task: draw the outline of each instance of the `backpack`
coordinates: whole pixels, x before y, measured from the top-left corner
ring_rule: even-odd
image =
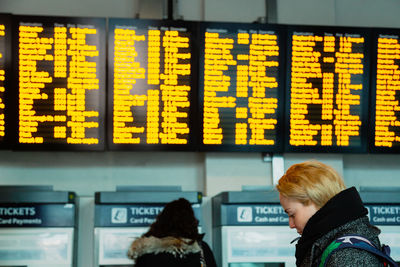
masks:
[[[390,257],[390,247],[386,245],[382,245],[382,250],[380,250],[373,245],[373,243],[366,238],[362,236],[358,235],[344,235],[335,239],[323,252],[320,262],[318,266],[321,267],[325,267],[329,259],[333,252],[340,249],[349,248],[354,248],[358,249],[365,250],[373,254],[382,260],[384,266],[399,267],[397,263]]]

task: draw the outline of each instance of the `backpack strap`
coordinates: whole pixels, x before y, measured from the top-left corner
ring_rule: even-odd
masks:
[[[385,266],[399,267],[395,261],[390,257],[390,249],[387,245],[383,245],[383,251],[382,251],[375,247],[373,243],[364,237],[357,235],[345,235],[335,239],[323,252],[320,261],[319,267],[325,267],[331,255],[336,251],[340,249],[347,248],[354,248],[368,251],[378,257],[384,262]]]

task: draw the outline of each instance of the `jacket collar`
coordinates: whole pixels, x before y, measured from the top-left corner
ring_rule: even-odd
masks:
[[[201,249],[198,242],[194,241],[194,242],[190,239],[183,238],[167,237],[159,238],[152,236],[148,237],[141,237],[135,240],[131,245],[128,251],[128,257],[134,260],[141,256],[145,254],[169,253],[173,255],[182,257],[188,254],[193,253],[199,253]]]

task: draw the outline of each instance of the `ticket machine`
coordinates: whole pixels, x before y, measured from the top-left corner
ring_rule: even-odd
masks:
[[[360,195],[369,212],[368,214],[371,224],[375,225],[381,229],[380,239],[382,243],[390,246],[391,250],[391,256],[396,262],[400,263],[400,187],[383,188],[381,187],[360,187]]]
[[[293,229],[289,229],[288,224],[288,217],[279,203],[279,197],[278,192],[272,190],[268,191],[239,191],[223,192],[212,198],[213,226],[213,247],[218,266],[225,267],[268,267],[295,266],[295,244],[291,244],[291,241],[297,238],[298,234]]]
[[[202,194],[199,192],[189,192],[181,191],[175,187],[153,187],[117,187],[116,192],[95,192],[95,227],[94,231],[95,237],[95,267],[127,267],[131,267],[133,262],[127,256],[128,249],[133,240],[140,236],[147,231],[149,226],[154,222],[156,217],[168,202],[181,198],[185,198],[191,203],[197,218],[201,221],[201,210]]]
[[[74,252],[76,237],[76,212],[75,195],[73,192],[53,191],[51,186],[2,186],[0,189],[0,266],[37,267],[71,267],[76,266],[74,262],[76,257]]]

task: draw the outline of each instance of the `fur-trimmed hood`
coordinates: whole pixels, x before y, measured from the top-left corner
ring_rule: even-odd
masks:
[[[149,237],[141,237],[135,240],[131,245],[128,251],[128,257],[134,260],[141,256],[145,254],[169,253],[175,256],[183,257],[184,256],[191,253],[200,253],[201,249],[197,241],[192,242],[192,239],[170,237],[158,238],[151,236]]]

